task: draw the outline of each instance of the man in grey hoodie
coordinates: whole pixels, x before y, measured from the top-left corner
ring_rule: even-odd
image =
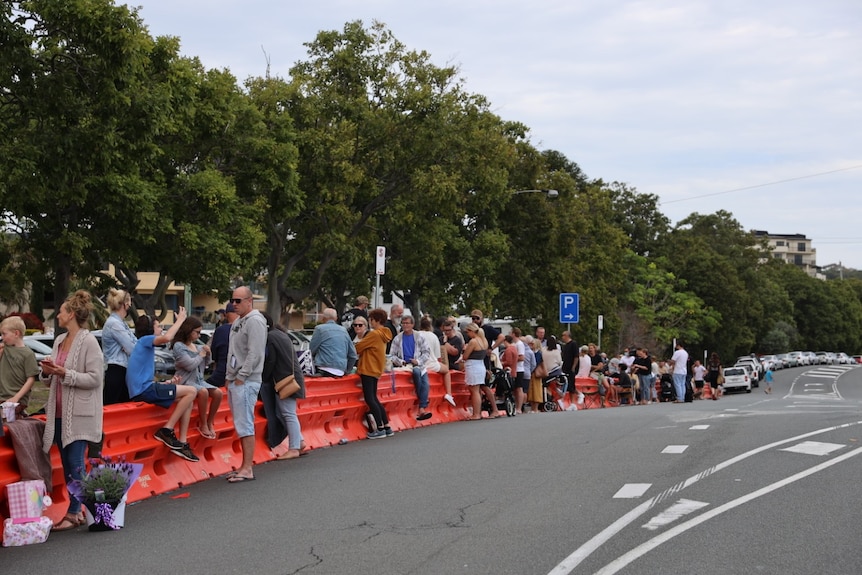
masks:
[[[228,389],[230,406],[236,432],[239,437],[243,454],[241,467],[227,477],[229,482],[236,483],[254,479],[253,460],[255,440],[254,411],[261,385],[267,335],[267,328],[265,319],[261,313],[253,307],[252,291],[246,285],[235,288],[230,301],[234,306],[239,318],[232,324],[226,369],[226,384]]]

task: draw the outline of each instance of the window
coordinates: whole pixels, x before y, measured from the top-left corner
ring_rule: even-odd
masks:
[[[796,254],[794,257],[794,264],[798,265],[799,266],[803,265],[803,256],[800,254]]]
[[[802,252],[803,252],[807,251],[807,247],[805,242],[799,242],[797,246],[797,251]]]
[[[783,247],[785,246],[785,242],[782,240],[777,240],[776,243],[776,247]]]

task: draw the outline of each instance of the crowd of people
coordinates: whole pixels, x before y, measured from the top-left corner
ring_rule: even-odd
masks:
[[[224,311],[224,320],[207,344],[200,343],[202,323],[180,307],[173,325],[165,332],[157,318],[145,314],[133,319],[134,330],[127,323],[132,301],[127,291],[112,289],[106,299],[111,313],[104,325],[101,345],[87,328],[93,308],[90,293],[80,290],[67,297],[58,310],[55,321],[63,333],[56,338],[51,355],[37,365],[32,352],[22,344],[25,328],[20,318],[10,317],[0,322],[0,401],[14,401],[23,412],[37,376],[49,389],[42,449],[46,455],[53,444],[58,447],[66,481],[81,479],[87,454],[102,448],[102,405],[140,400],[169,410],[163,426],[153,431],[154,439],[165,444],[174,455],[193,462],[199,460],[187,440],[194,406],[198,408],[197,432],[206,440],[216,440],[215,418],[226,395],[242,454],[241,465],[226,477],[230,484],[254,480],[255,406],[260,399],[267,419],[266,439],[276,459],[297,459],[307,451],[297,412],[297,400],[306,397],[306,377],[340,377],[357,372],[369,413],[367,438],[376,439],[394,436],[387,413],[378,396],[378,382],[384,373],[402,369],[411,375],[416,395],[415,418],[420,422],[434,417],[429,407],[429,372],[440,373],[444,388],[444,399],[455,408],[450,371],[461,370],[470,393],[468,420],[500,417],[490,375],[495,367],[506,371],[512,382],[516,413],[537,413],[546,399],[543,388],[551,380],[565,381],[558,392],[569,395],[573,405],[580,400],[574,378],[593,378],[606,401],[646,405],[658,400],[656,381],[673,380],[673,402],[683,402],[690,385],[689,356],[680,342],[669,361],[657,361],[645,348],[628,349],[610,358],[592,343],[578,347],[567,330],[558,339],[539,326],[531,337],[515,327],[506,335],[486,321],[481,310],[472,310],[468,324],[459,327],[456,317],[415,319],[396,303],[389,310],[369,309],[367,297],[357,297],[352,308],[340,317],[334,308],[324,308],[310,341],[314,372],[305,375],[290,338],[271,316],[254,308],[252,291],[245,285],[235,289]],[[691,367],[694,399],[702,396],[704,385],[710,385],[717,400],[721,374],[721,361],[714,352],[705,365],[696,360]],[[176,360],[176,374],[166,382],[155,380],[155,347],[169,344]],[[57,531],[73,529],[84,523],[80,502],[71,494],[67,513],[53,528]],[[282,393],[279,386],[286,381],[294,382],[289,394]],[[483,416],[483,399],[489,407]]]

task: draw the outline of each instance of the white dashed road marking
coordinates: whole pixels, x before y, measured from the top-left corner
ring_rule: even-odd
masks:
[[[709,505],[709,503],[696,501],[685,499],[681,499],[665,511],[656,516],[641,527],[650,530],[655,530],[671,523],[684,516]]]
[[[823,456],[843,448],[846,445],[830,443],[808,441],[780,450],[783,451],[812,455]]]
[[[623,485],[613,497],[614,498],[637,498],[641,496],[653,485],[649,483],[631,483]]]
[[[694,425],[689,428],[691,430],[705,430],[709,428],[711,426],[707,425]]]
[[[687,449],[688,445],[669,445],[663,449],[661,453],[668,454],[681,454]]]

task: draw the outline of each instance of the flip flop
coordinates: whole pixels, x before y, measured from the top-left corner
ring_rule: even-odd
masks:
[[[80,523],[75,519],[66,516],[58,523],[53,525],[51,531],[58,531],[56,532],[71,530],[76,528],[80,526]]]
[[[214,439],[216,438],[216,434],[214,432],[210,431],[205,431],[198,426],[196,428],[200,435],[208,439]]]
[[[256,479],[254,476],[249,477],[243,476],[236,474],[228,477],[227,480],[230,483],[238,483],[248,481],[252,481]]]
[[[426,412],[421,414],[420,414],[416,417],[417,421],[423,421],[428,419],[432,417],[432,416],[431,412]]]

